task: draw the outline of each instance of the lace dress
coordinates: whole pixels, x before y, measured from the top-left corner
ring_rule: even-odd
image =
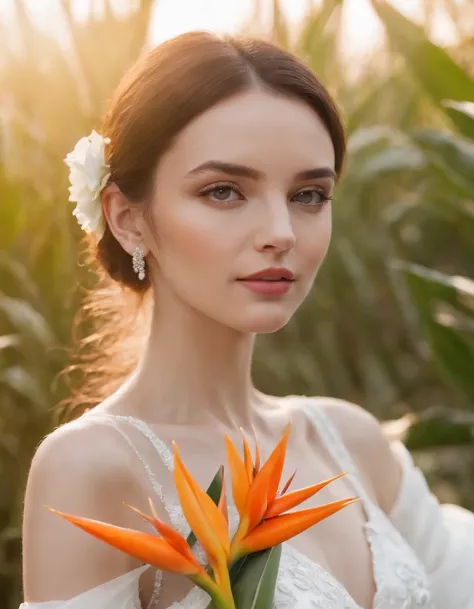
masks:
[[[308,413],[327,449],[340,469],[349,473],[356,493],[361,499],[366,516],[365,533],[370,547],[376,591],[371,609],[474,609],[474,518],[472,514],[455,506],[440,506],[427,487],[421,472],[414,466],[408,451],[400,444],[393,447],[405,466],[401,491],[390,519],[372,502],[363,486],[355,464],[331,419],[308,398]],[[275,609],[362,609],[337,579],[289,543],[284,543],[283,547],[274,604]],[[66,601],[56,601],[45,603],[23,603],[19,609],[141,609],[139,597],[140,577],[148,567],[144,566]],[[144,421],[133,417],[100,414],[123,438],[141,461],[154,491],[162,503],[174,527],[186,536],[189,528],[178,503],[164,494],[162,486],[126,430],[131,429],[145,437],[166,468],[172,472],[173,459],[169,448]],[[169,604],[167,609],[206,609],[210,599],[204,591],[196,587],[191,589],[182,601]],[[163,584],[161,571],[155,574],[154,591],[147,609],[158,607]],[[234,506],[229,505],[229,518],[231,531],[235,530],[238,520],[238,515]]]

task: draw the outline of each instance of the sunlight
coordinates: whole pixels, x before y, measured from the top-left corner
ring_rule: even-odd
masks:
[[[233,32],[239,29],[252,13],[255,0],[227,0],[223,2],[219,0],[161,0],[157,5],[153,21],[151,33],[152,40],[157,43],[185,31],[202,28],[220,32]],[[345,0],[344,7],[341,43],[341,52],[347,57],[352,54],[364,55],[378,46],[383,39],[383,28],[371,6],[370,0]],[[457,37],[451,22],[444,13],[439,11],[434,26],[433,39],[442,44],[452,43]],[[301,21],[311,4],[318,6],[319,1],[301,0],[281,0],[282,5],[290,21],[296,24]],[[409,18],[419,21],[422,17],[420,0],[392,0],[392,4]]]
[[[252,14],[255,0],[159,0],[155,7],[150,34],[151,41],[155,44],[184,32],[197,29],[206,29],[220,33],[239,31]],[[361,57],[373,51],[383,40],[383,28],[371,6],[370,0],[345,0],[344,5],[341,38],[341,52],[346,58],[356,56]],[[40,27],[50,30],[54,28],[56,36],[60,36],[63,30],[59,0],[26,0],[26,5]],[[433,39],[436,43],[449,44],[456,40],[456,33],[451,21],[443,11],[439,9],[434,21]],[[295,25],[302,19],[311,4],[311,0],[281,0],[281,4],[289,20]],[[422,16],[420,0],[392,0],[393,5],[411,19],[420,20]],[[90,0],[72,0],[75,15],[79,19],[85,19],[93,3],[96,8],[101,4]],[[0,19],[7,19],[11,17],[14,0],[0,0]],[[118,12],[123,12],[136,3],[129,0],[115,0],[114,4]],[[313,5],[318,6],[318,0],[314,0]]]

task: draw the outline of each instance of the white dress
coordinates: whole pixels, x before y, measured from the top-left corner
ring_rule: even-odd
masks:
[[[376,592],[372,609],[474,609],[474,514],[457,506],[440,505],[429,489],[421,472],[414,464],[408,451],[398,442],[392,448],[402,462],[404,470],[400,492],[391,515],[387,516],[369,498],[362,484],[354,462],[332,420],[308,398],[294,398],[308,400],[308,411],[318,431],[319,436],[341,470],[349,472],[353,485],[363,504],[367,519],[365,531],[371,552]],[[341,583],[319,565],[286,542],[283,547],[274,604],[275,609],[361,609]],[[19,609],[141,609],[139,595],[140,577],[148,567],[144,566],[68,600],[37,603],[23,603]],[[189,530],[179,505],[164,495],[162,487],[123,429],[125,423],[147,438],[168,470],[172,470],[172,455],[169,449],[144,421],[135,418],[111,415],[97,415],[105,418],[123,437],[141,460],[154,490],[160,498],[174,526],[185,535]],[[206,609],[210,599],[204,591],[195,586],[182,601],[173,603],[168,609]],[[157,571],[154,592],[147,609],[157,606],[161,584],[161,573]],[[239,516],[231,505],[229,509],[230,529],[234,529]]]

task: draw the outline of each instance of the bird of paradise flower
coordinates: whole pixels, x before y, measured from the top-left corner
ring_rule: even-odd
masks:
[[[248,602],[239,602],[237,589],[246,589],[245,599],[252,598],[253,609],[266,609],[272,606],[280,553],[270,551],[359,499],[352,497],[311,508],[290,512],[330,483],[342,477],[343,473],[308,487],[288,492],[296,471],[279,491],[286,454],[290,425],[288,425],[282,437],[265,463],[260,465],[260,453],[257,441],[254,461],[245,433],[243,436],[243,459],[227,433],[225,437],[228,466],[231,473],[233,499],[240,517],[238,527],[234,535],[230,538],[225,485],[222,466],[214,480],[219,479],[217,502],[202,489],[184,465],[177,445],[173,442],[174,456],[174,481],[183,512],[193,533],[187,539],[159,518],[150,499],[151,515],[145,514],[135,508],[131,508],[152,525],[159,536],[49,509],[90,534],[126,553],[161,570],[182,574],[207,592],[212,600],[209,606],[218,609],[247,609]],[[255,568],[246,567],[246,557],[267,551],[263,563],[273,562],[271,569],[262,568],[259,577],[255,578]],[[203,566],[192,551],[192,541],[198,539],[207,556],[207,566]],[[271,585],[262,586],[261,578],[271,578]]]

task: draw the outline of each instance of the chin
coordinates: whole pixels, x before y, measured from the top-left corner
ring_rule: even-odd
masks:
[[[235,328],[243,332],[265,334],[273,333],[283,328],[291,319],[294,311],[289,312],[282,307],[278,309],[276,306],[273,312],[269,306],[266,311],[264,310],[257,313],[256,312],[250,313],[244,319],[240,319],[235,325]]]

